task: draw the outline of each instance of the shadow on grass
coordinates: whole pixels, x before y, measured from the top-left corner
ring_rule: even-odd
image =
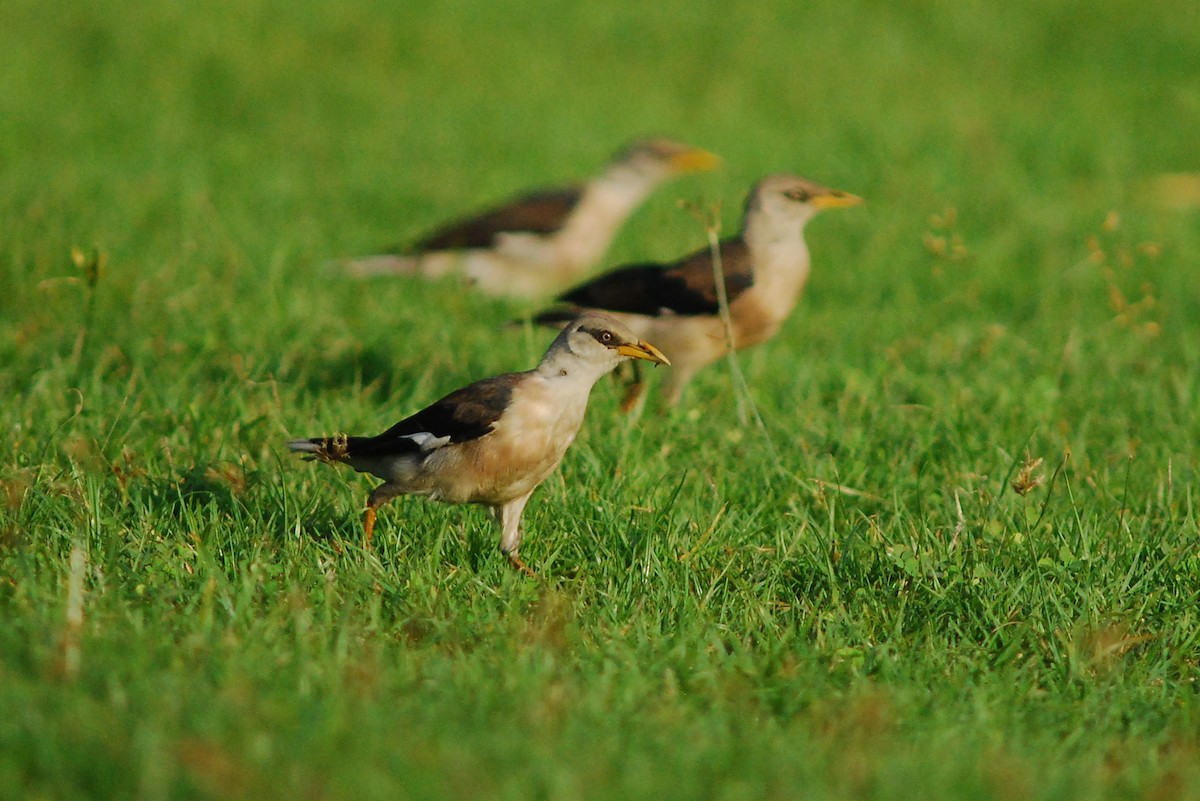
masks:
[[[378,397],[387,398],[416,382],[420,377],[398,367],[397,352],[381,344],[372,344],[350,351],[317,354],[312,361],[306,364],[297,383],[305,390],[312,393],[334,391],[356,388],[370,388]]]
[[[257,471],[249,470],[236,463],[218,461],[210,463],[198,463],[183,472],[165,477],[136,476],[126,478],[122,483],[128,499],[147,516],[176,522],[192,528],[216,525],[227,528],[231,522],[244,529],[258,528],[254,522],[268,520],[274,504],[259,491],[269,485]]]

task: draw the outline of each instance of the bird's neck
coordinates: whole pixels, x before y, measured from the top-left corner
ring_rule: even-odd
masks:
[[[746,220],[743,238],[751,249],[764,250],[768,248],[805,248],[804,231],[809,217],[792,217],[777,219],[765,216],[751,216]]]
[[[578,205],[557,237],[558,245],[564,261],[586,268],[590,267],[601,259],[618,230],[658,183],[660,179],[632,172],[627,168],[615,167],[589,183]]]
[[[562,384],[564,389],[572,388],[584,395],[588,394],[596,382],[613,367],[608,364],[600,364],[580,358],[566,347],[551,349],[534,370],[537,374],[548,381]]]
[[[804,223],[792,220],[790,225],[772,224],[768,221],[749,226],[743,235],[754,266],[756,287],[768,294],[776,295],[782,304],[792,304],[807,280],[810,266],[810,256],[803,234]]]

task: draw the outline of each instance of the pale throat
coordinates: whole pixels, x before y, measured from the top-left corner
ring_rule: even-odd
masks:
[[[535,370],[538,374],[565,394],[580,393],[586,396],[597,381],[612,369],[614,363],[608,359],[601,360],[584,357],[572,351],[566,346],[547,354]]]

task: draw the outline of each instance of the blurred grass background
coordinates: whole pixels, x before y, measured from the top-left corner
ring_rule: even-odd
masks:
[[[112,3],[41,4],[8,0],[0,37],[0,430],[0,793],[3,798],[752,798],[1199,798],[1200,540],[1194,508],[1200,434],[1200,207],[1200,12],[1193,2],[913,2],[504,4]],[[279,449],[285,438],[338,429],[372,433],[471,379],[532,364],[548,336],[500,326],[534,307],[464,295],[454,285],[345,281],[321,267],[326,258],[370,251],[525,188],[587,177],[628,138],[665,134],[721,153],[725,169],[667,185],[630,221],[608,261],[672,257],[703,244],[703,232],[677,200],[719,204],[731,232],[749,183],[767,172],[793,171],[866,197],[865,208],[821,217],[809,230],[815,273],[781,337],[741,357],[767,431],[741,428],[723,364],[704,373],[677,414],[621,418],[614,388],[601,384],[580,440],[529,508],[526,557],[549,578],[531,583],[508,573],[482,511],[400,502],[384,512],[376,553],[358,550],[358,513],[368,481],[291,462]]]

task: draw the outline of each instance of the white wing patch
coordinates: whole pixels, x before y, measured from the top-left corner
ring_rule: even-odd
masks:
[[[417,432],[412,434],[405,435],[400,439],[409,439],[415,443],[423,453],[429,453],[450,443],[451,437],[448,435],[440,437],[436,437],[429,432]]]

